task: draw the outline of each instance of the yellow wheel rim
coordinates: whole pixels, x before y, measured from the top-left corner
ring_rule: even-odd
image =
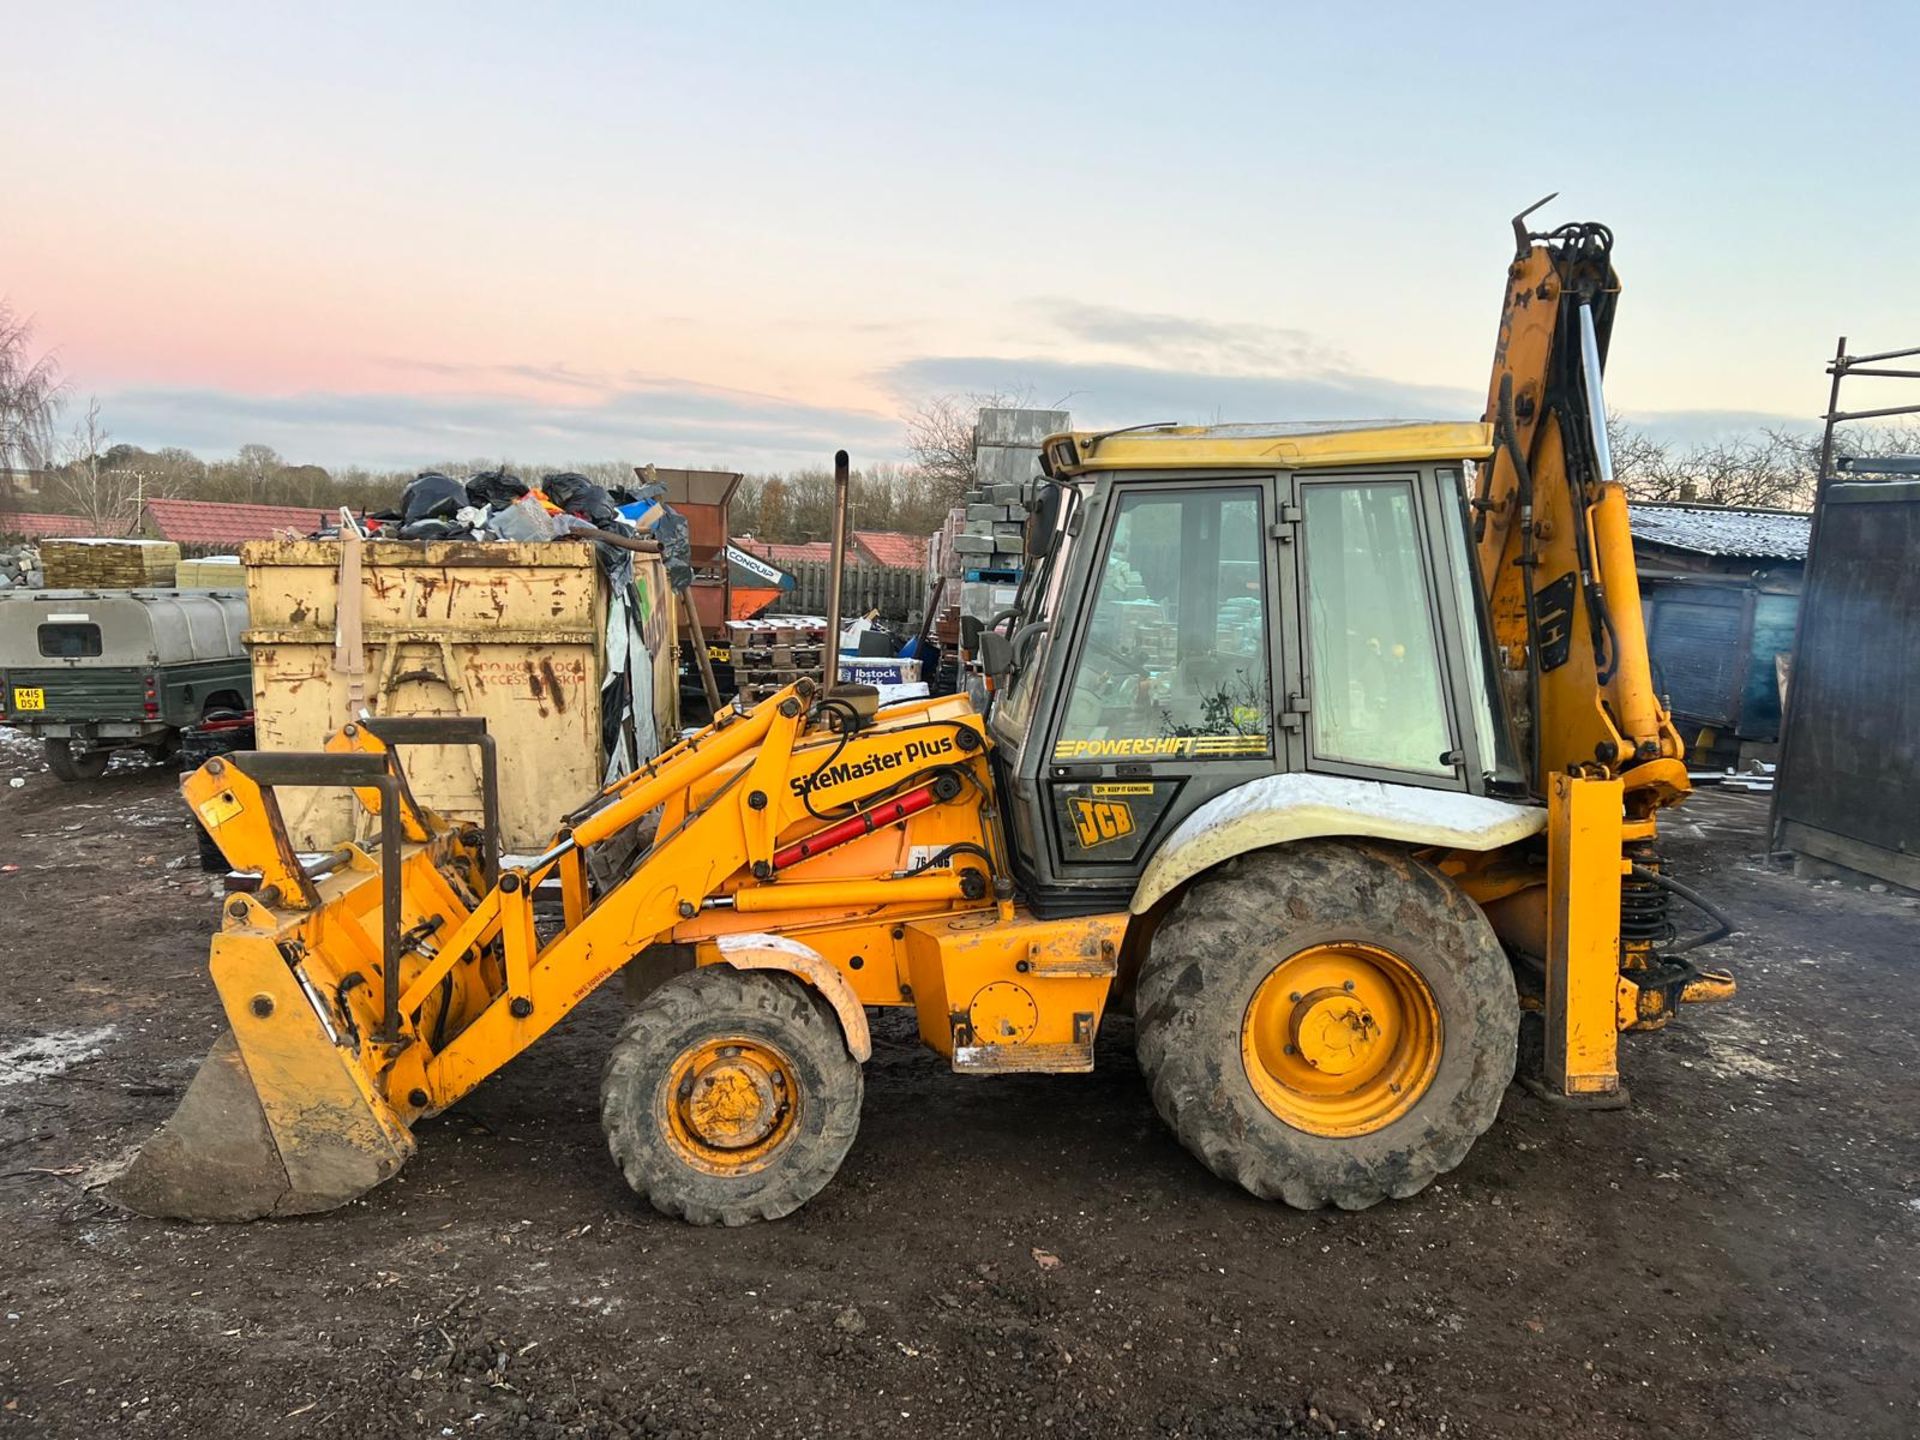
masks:
[[[774,1045],[744,1036],[730,1036],[702,1042],[681,1052],[669,1068],[662,1095],[668,1142],[683,1161],[709,1174],[733,1177],[762,1169],[793,1132],[800,1101],[798,1080],[791,1060]]]
[[[1413,966],[1387,950],[1355,942],[1341,942],[1305,948],[1276,965],[1255,991],[1242,1021],[1242,1065],[1257,1096],[1274,1115],[1295,1129],[1324,1136],[1355,1136],[1375,1132],[1401,1117],[1419,1101],[1437,1073],[1442,1047],[1442,1025],[1431,989]]]

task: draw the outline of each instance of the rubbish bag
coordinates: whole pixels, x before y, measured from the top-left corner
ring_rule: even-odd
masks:
[[[469,504],[502,510],[529,493],[529,487],[517,477],[503,470],[492,470],[474,474],[464,483]]]
[[[469,538],[472,533],[452,520],[431,517],[409,522],[401,526],[397,533],[399,538],[407,540],[451,540]]]
[[[661,515],[653,524],[651,534],[660,544],[670,587],[677,591],[683,590],[694,581],[694,571],[691,560],[690,528],[687,519],[669,507],[663,506]]]
[[[625,525],[606,490],[583,475],[572,472],[548,474],[542,477],[541,488],[551,502],[559,508],[589,521],[599,528],[625,533]]]
[[[405,487],[401,504],[402,516],[408,525],[431,519],[451,520],[468,502],[466,487],[460,482],[440,472],[422,472]]]
[[[542,542],[554,539],[557,532],[553,517],[537,499],[529,493],[492,514],[488,526],[489,532],[503,541]]]

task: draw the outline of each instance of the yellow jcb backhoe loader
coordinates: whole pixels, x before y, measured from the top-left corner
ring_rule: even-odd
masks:
[[[1030,568],[1015,609],[973,637],[988,703],[941,697],[876,710],[872,692],[800,682],[751,708],[741,705],[570,813],[543,855],[503,869],[493,823],[455,824],[410,797],[400,753],[416,743],[492,746],[478,721],[374,718],[345,726],[322,754],[238,754],[211,761],[183,782],[188,802],[235,868],[260,872],[258,892],[228,898],[210,969],[231,1026],[177,1110],[110,1192],[136,1211],[195,1219],[237,1219],[329,1209],[390,1178],[414,1151],[416,1122],[451,1107],[616,974],[640,998],[605,1063],[601,1109],[612,1153],[632,1187],[669,1215],[725,1225],[786,1215],[825,1187],[855,1137],[873,1006],[911,1007],[924,1042],[963,1073],[1086,1072],[1108,1006],[1131,1004],[1140,1062],[1159,1112],[1205,1165],[1262,1197],[1351,1208],[1411,1195],[1462,1160],[1516,1074],[1567,1102],[1618,1103],[1617,1035],[1665,1025],[1681,1001],[1730,994],[1732,978],[1692,967],[1667,913],[1675,894],[1713,911],[1660,869],[1655,814],[1688,792],[1681,746],[1651,682],[1624,498],[1609,471],[1599,381],[1617,290],[1604,226],[1530,234],[1519,216],[1485,419],[1478,423],[1136,429],[1051,436],[1029,526]],[[292,785],[349,785],[379,821],[380,839],[305,863],[290,850],[274,791]]]

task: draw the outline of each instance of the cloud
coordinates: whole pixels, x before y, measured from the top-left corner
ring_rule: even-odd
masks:
[[[1476,419],[1485,405],[1482,394],[1460,388],[1414,384],[1337,370],[1298,374],[1219,374],[1132,364],[973,356],[915,358],[892,367],[877,377],[882,387],[901,397],[954,393],[1005,393],[1026,396],[1035,404],[1070,409],[1076,426],[1096,427],[1167,421],[1194,423],[1285,420]]]
[[[1032,403],[1071,409],[1076,425],[1100,427],[1172,420],[1184,422],[1477,417],[1483,406],[1483,396],[1470,389],[1399,381],[1362,372],[1339,350],[1304,329],[1136,310],[1050,297],[1026,302],[1032,318],[1022,329],[1037,336],[1042,353],[1021,356],[937,355],[905,359],[873,377],[878,387],[906,404],[930,394],[997,393],[1027,397]]]
[[[1049,298],[1034,303],[1042,318],[1074,341],[1124,352],[1134,361],[1162,368],[1224,374],[1261,374],[1335,371],[1351,368],[1345,356],[1307,331],[1247,322],[1220,321],[1156,312],[1144,312]]]
[[[180,445],[208,457],[232,454],[244,443],[266,443],[296,463],[402,468],[488,456],[530,466],[615,458],[762,472],[824,467],[836,448],[848,448],[860,464],[904,459],[902,426],[895,412],[928,395],[996,392],[1071,411],[1077,427],[1102,428],[1157,421],[1477,419],[1485,402],[1479,390],[1400,381],[1356,371],[1304,332],[1051,301],[1040,303],[1062,333],[1096,352],[1087,358],[927,355],[903,360],[869,378],[885,398],[876,409],[836,408],[639,372],[597,373],[562,364],[459,364],[393,359],[382,363],[447,383],[447,393],[337,392],[267,395],[208,388],[129,387],[100,397],[113,438],[151,448]],[[1627,411],[1625,417],[1660,441],[1679,446],[1749,437],[1766,428],[1809,429],[1804,418],[1751,411]]]
[[[1751,439],[1762,431],[1776,429],[1803,435],[1819,432],[1819,423],[1804,416],[1745,410],[1697,410],[1645,411],[1611,406],[1624,421],[1662,443],[1681,447]]]
[[[618,457],[675,465],[761,471],[826,466],[837,448],[850,448],[862,462],[900,459],[900,425],[889,415],[800,404],[778,398],[678,381],[631,382],[604,388],[592,377],[575,377],[593,393],[585,403],[556,404],[539,398],[502,394],[313,393],[277,396],[198,388],[130,388],[102,395],[103,414],[116,439],[148,447],[183,446],[206,456],[229,454],[245,443],[266,443],[296,462],[397,468],[481,456],[505,457],[524,463],[550,463]]]

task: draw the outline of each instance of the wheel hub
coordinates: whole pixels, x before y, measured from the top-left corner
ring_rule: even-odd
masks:
[[[1289,1019],[1289,1030],[1295,1050],[1309,1066],[1329,1075],[1345,1075],[1364,1067],[1383,1040],[1384,1033],[1370,1011],[1347,990],[1324,987],[1294,1003]]]
[[[1355,941],[1313,946],[1282,959],[1256,988],[1242,1024],[1242,1059],[1248,1081],[1263,1104],[1286,1124],[1309,1133],[1341,1137],[1370,1133],[1392,1123],[1419,1101],[1438,1069],[1442,1036],[1437,1003],[1423,976],[1408,961],[1382,948]]]
[[[668,1134],[685,1158],[717,1174],[751,1169],[786,1138],[792,1127],[797,1082],[787,1057],[770,1045],[742,1037],[701,1044],[682,1054],[670,1069],[667,1099]]]
[[[738,1055],[714,1060],[684,1080],[682,1102],[690,1130],[703,1142],[732,1150],[764,1139],[775,1127],[780,1101],[776,1091],[782,1086],[777,1073]]]

